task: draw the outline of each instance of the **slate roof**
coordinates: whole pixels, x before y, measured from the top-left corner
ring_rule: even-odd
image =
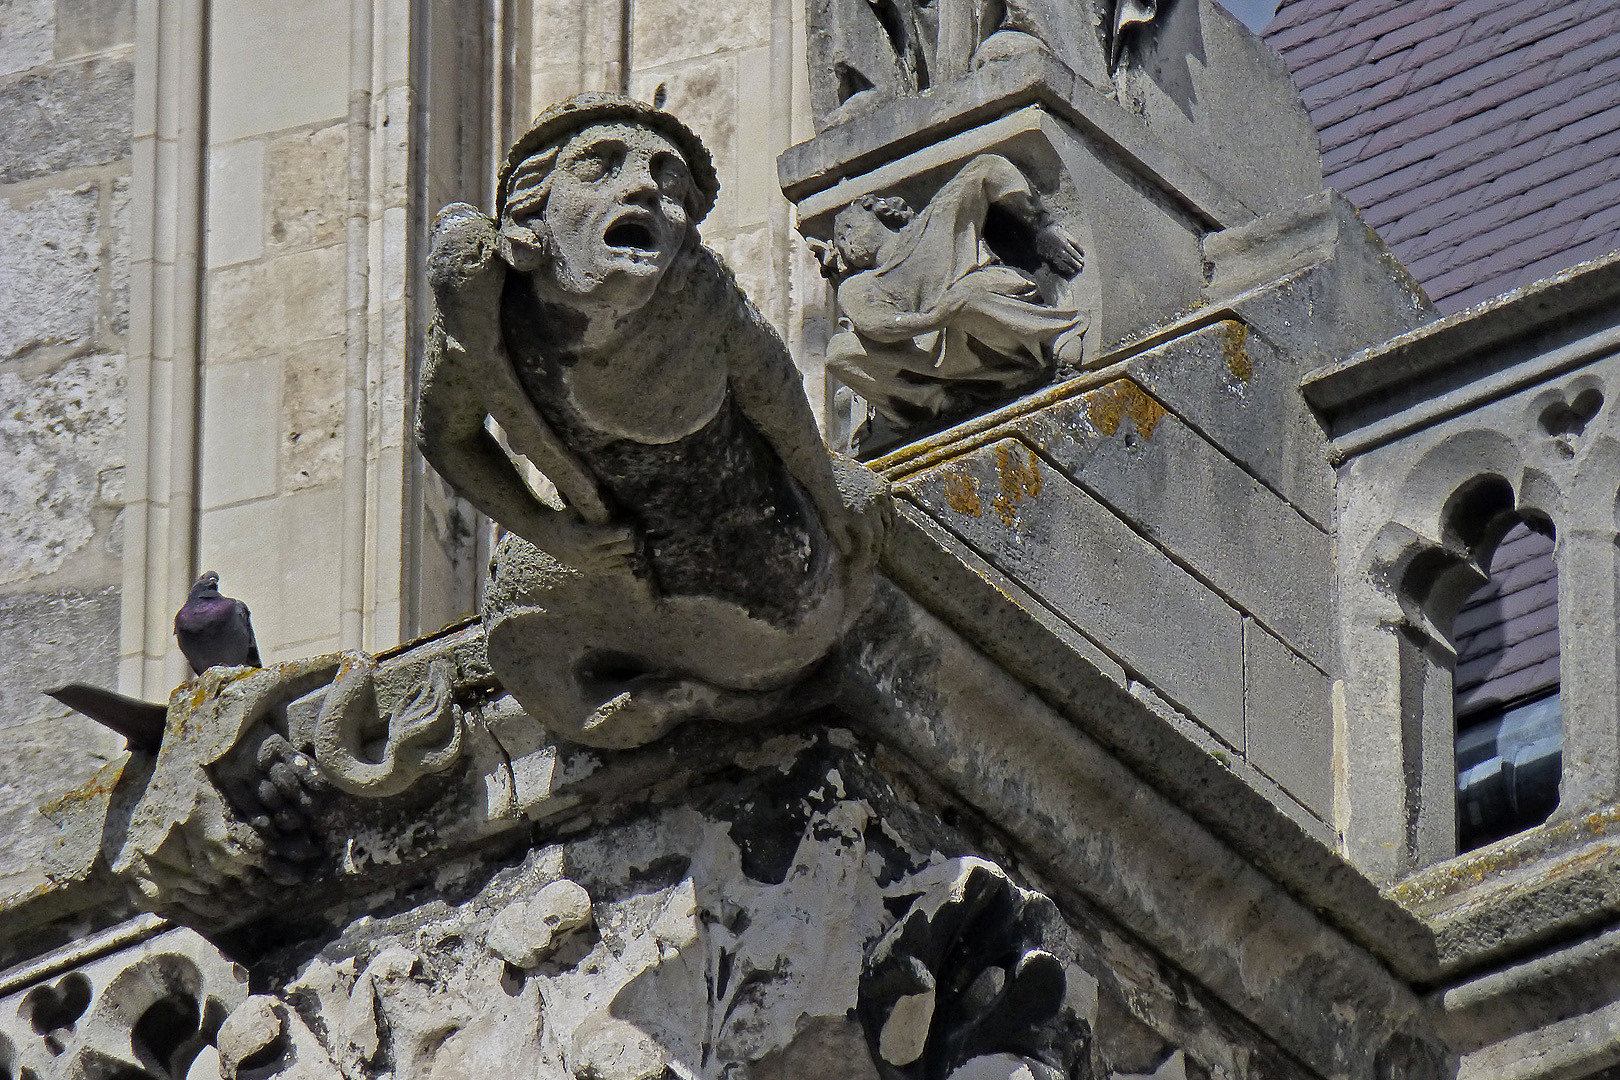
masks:
[[[1464,603],[1456,618],[1453,629],[1457,650],[1454,690],[1458,719],[1518,700],[1560,685],[1557,583],[1553,540],[1519,524],[1509,531],[1495,551],[1490,568],[1491,580]]]
[[[1285,0],[1264,35],[1288,63],[1319,133],[1327,184],[1348,196],[1447,315],[1620,247],[1620,19],[1620,0]]]

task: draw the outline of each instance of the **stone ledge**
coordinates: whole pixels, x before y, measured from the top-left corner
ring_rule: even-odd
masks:
[[[1620,291],[1620,253],[1592,261],[1412,331],[1306,374],[1300,389],[1328,427],[1338,459],[1345,460],[1411,432],[1620,350],[1620,333],[1613,328],[1612,306]]]
[[[1151,130],[1145,123],[1051,57],[1031,55],[985,65],[969,77],[935,88],[929,95],[903,98],[887,103],[879,113],[862,116],[824,131],[808,142],[791,147],[778,158],[778,178],[786,198],[797,203],[850,177],[857,176],[905,154],[931,147],[954,135],[1033,104],[1099,138],[1214,230],[1254,220],[1257,214]]]

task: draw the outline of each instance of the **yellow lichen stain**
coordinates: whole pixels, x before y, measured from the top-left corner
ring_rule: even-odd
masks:
[[[1013,526],[1017,519],[1017,506],[1026,496],[1031,499],[1039,497],[1043,484],[1036,455],[1029,451],[1027,460],[1014,442],[1006,441],[997,445],[997,467],[1001,492],[991,503],[1006,526]]]
[[[1158,421],[1167,415],[1167,410],[1133,382],[1127,379],[1120,379],[1086,395],[1088,414],[1092,425],[1105,437],[1115,435],[1123,419],[1129,416],[1141,438],[1151,439]]]
[[[1222,324],[1224,333],[1224,356],[1231,374],[1238,382],[1247,382],[1253,376],[1253,363],[1246,351],[1248,329],[1243,323],[1228,321]]]
[[[953,473],[946,476],[943,482],[943,491],[946,502],[955,512],[974,517],[981,516],[983,507],[976,478],[967,473]]]
[[[1545,824],[1499,843],[1503,846],[1462,855],[1450,862],[1421,872],[1389,889],[1387,894],[1411,909],[1420,909],[1490,882],[1502,887],[1530,890],[1546,887],[1600,866],[1615,857],[1615,845],[1601,842],[1620,821],[1620,807],[1608,806],[1581,819]],[[1575,844],[1593,844],[1584,850],[1569,851]]]

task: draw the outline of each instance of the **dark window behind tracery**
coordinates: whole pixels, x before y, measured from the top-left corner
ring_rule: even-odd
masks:
[[[1561,766],[1561,716],[1556,565],[1551,527],[1518,523],[1504,537],[1491,559],[1490,580],[1465,601],[1452,627],[1457,654],[1454,682],[1457,740],[1458,848],[1465,851],[1543,822],[1556,807]]]

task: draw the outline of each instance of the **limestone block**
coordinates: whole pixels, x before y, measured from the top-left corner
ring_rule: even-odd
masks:
[[[335,243],[344,239],[348,167],[346,125],[338,123],[307,132],[300,132],[271,141],[264,150],[264,210],[267,243],[271,251],[292,250]]]
[[[206,508],[272,495],[276,492],[281,409],[281,363],[277,358],[270,357],[225,364],[211,364],[204,371],[199,506]]]
[[[1206,291],[1211,302],[1228,301],[1244,323],[1263,334],[1293,361],[1298,374],[1337,360],[1419,326],[1437,315],[1422,289],[1348,201],[1336,192],[1320,192],[1257,220],[1207,235],[1203,253],[1212,273]]]
[[[349,42],[349,12],[346,6],[321,0],[294,0],[270,7],[253,0],[222,0],[211,7],[211,63],[209,132],[219,142],[282,130],[302,124],[340,119],[347,114]]]
[[[1161,16],[1138,62],[1124,65],[1120,98],[1130,100],[1159,138],[1184,152],[1204,173],[1225,186],[1255,213],[1262,213],[1322,190],[1323,181],[1318,136],[1283,60],[1214,0],[1159,5]]]
[[[59,60],[108,49],[135,41],[135,0],[55,0],[55,55]]]
[[[201,511],[199,518],[199,564],[220,573],[231,594],[249,605],[262,658],[267,662],[274,662],[268,642],[283,639],[279,598],[281,574],[279,542],[282,513],[272,499],[259,499]]]
[[[4,728],[6,755],[0,766],[0,869],[0,895],[11,895],[44,882],[46,852],[55,844],[57,828],[38,811],[41,805],[89,780],[99,767],[122,750],[122,739],[87,718],[59,709],[62,714]]]
[[[1241,616],[1106,508],[1015,440],[1006,439],[911,478],[896,486],[993,564],[1065,617],[1130,669],[1235,748],[1243,747]]]
[[[7,0],[0,8],[0,75],[10,74],[47,62],[52,58],[56,19],[53,9],[54,0]]]
[[[263,204],[264,200],[265,145],[262,140],[244,140],[208,147],[207,261],[209,268],[260,258],[264,250]]]
[[[73,168],[105,164],[129,157],[134,93],[131,61],[126,55],[101,55],[84,61],[35,70],[0,84],[0,184],[8,184]]]
[[[1332,819],[1333,781],[1332,773],[1333,737],[1329,678],[1249,619],[1244,626],[1246,757],[1312,811],[1326,820]]]
[[[0,360],[16,357],[43,346],[76,344],[90,339],[99,303],[97,273],[101,266],[99,190],[95,185],[0,200],[0,292],[7,300],[0,308]]]
[[[345,359],[342,338],[336,337],[307,342],[285,357],[280,365],[282,381],[278,431],[278,471],[280,490],[286,492],[338,482],[342,476]]]
[[[87,591],[71,590],[0,597],[0,640],[5,641],[5,678],[0,681],[0,727],[67,714],[66,708],[44,696],[43,691],[70,681],[83,681],[107,687],[116,687],[119,646],[119,589],[111,587]]]
[[[693,18],[690,10],[678,0],[644,0],[635,10],[630,48],[637,68],[643,70],[713,53],[770,44],[771,22],[758,5],[750,0],[721,0],[704,11],[702,18]]]
[[[1278,352],[1266,339],[1234,320],[1226,320],[1185,335],[1134,357],[1128,367],[1131,377],[1154,397],[1198,429],[1217,446],[1320,527],[1332,521],[1333,473],[1327,461],[1327,440],[1298,393],[1299,362]]]
[[[110,212],[112,227],[112,240],[109,253],[108,306],[103,312],[102,325],[105,331],[118,336],[126,334],[128,330],[130,305],[130,272],[132,239],[131,204],[131,180],[127,177],[118,177],[112,184]]]
[[[739,228],[764,223],[781,196],[776,180],[775,159],[783,148],[772,142],[776,127],[772,111],[781,106],[773,100],[771,54],[770,47],[761,47],[741,53],[737,59],[738,95],[737,99],[738,129],[735,194],[735,215]],[[757,294],[756,302],[766,302],[768,294]]]
[[[720,254],[746,294],[762,305],[761,310],[769,319],[772,308],[773,253],[768,230],[762,227],[723,238],[717,238],[711,246]],[[779,333],[785,328],[777,327]]]
[[[276,500],[280,518],[278,534],[281,568],[279,597],[282,609],[280,637],[270,639],[273,648],[278,642],[305,642],[339,633],[339,607],[336,586],[340,576],[340,549],[329,539],[340,531],[342,518],[342,492],[337,484],[283,495]]]
[[[9,404],[0,414],[0,585],[57,571],[75,554],[89,546],[97,534],[96,495],[100,470],[123,463],[124,388],[124,357],[92,354],[67,361],[41,375],[28,377],[0,369],[0,400]]]
[[[210,362],[290,352],[303,342],[344,332],[344,250],[340,245],[277,256],[262,262],[211,270],[208,276],[207,351]]]
[[[1120,380],[1032,415],[1018,424],[1032,444],[1087,490],[1318,664],[1327,667],[1331,653],[1332,551],[1328,536],[1129,380]]]

